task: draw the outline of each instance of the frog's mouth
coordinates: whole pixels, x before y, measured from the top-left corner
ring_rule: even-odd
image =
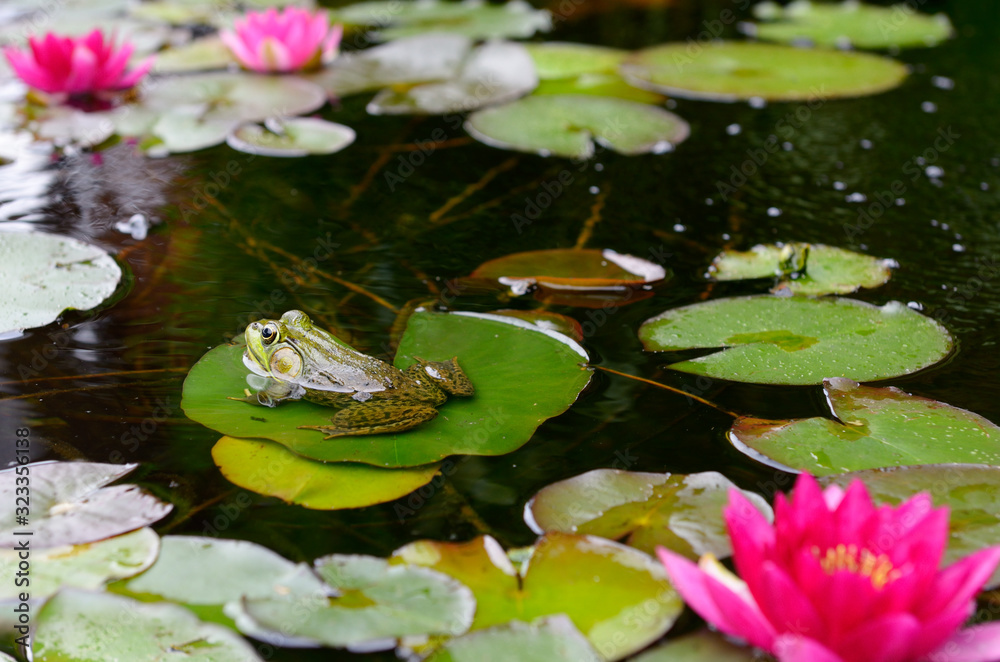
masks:
[[[245,367],[255,374],[265,377],[270,377],[270,373],[265,370],[262,366],[262,362],[259,356],[248,345],[242,357]]]

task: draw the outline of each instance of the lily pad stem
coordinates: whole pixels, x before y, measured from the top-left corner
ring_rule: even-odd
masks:
[[[679,394],[697,401],[713,408],[734,418],[739,418],[741,415],[708,400],[689,392],[664,384],[618,371],[613,369],[600,366],[590,366],[599,370],[651,385],[666,390]]]

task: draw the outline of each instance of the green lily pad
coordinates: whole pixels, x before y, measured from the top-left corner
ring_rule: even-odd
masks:
[[[247,598],[244,602],[245,613],[265,632],[270,631],[332,647],[362,648],[367,651],[394,648],[398,639],[405,636],[458,635],[466,631],[472,621],[476,606],[472,593],[467,587],[444,574],[420,567],[390,564],[384,559],[363,556],[331,555],[315,561],[315,570],[328,586],[324,592],[292,590],[268,599]]]
[[[512,0],[500,5],[489,4],[481,0],[466,0],[462,2],[448,2],[433,0],[400,3],[396,0],[380,0],[353,4],[331,13],[331,21],[353,26],[374,26],[366,35],[377,41],[386,41],[426,33],[441,33],[458,34],[474,39],[509,38],[527,38],[540,31],[549,31],[553,24],[548,11],[536,10],[523,0]]]
[[[540,534],[553,531],[594,535],[623,542],[652,555],[658,545],[695,559],[706,553],[721,557],[729,556],[732,551],[722,512],[728,501],[728,491],[738,488],[720,473],[708,472],[687,475],[631,472],[612,469],[598,469],[546,486],[530,499],[525,509],[525,520],[532,530]],[[774,517],[770,507],[760,495],[745,491],[744,495],[770,520]]]
[[[747,31],[761,40],[789,43],[794,42],[807,42],[817,46],[870,48],[874,49],[928,46],[934,46],[951,37],[954,31],[948,17],[942,13],[931,16],[917,12],[912,4],[899,4],[888,7],[869,5],[852,0],[836,3],[814,3],[809,0],[796,0],[784,8],[773,2],[763,2],[754,6],[754,16],[765,23],[749,24]]]
[[[493,662],[601,662],[602,658],[594,651],[587,640],[564,615],[555,615],[529,624],[518,621],[466,634],[449,641],[427,658],[427,662],[480,662],[487,659]]]
[[[407,545],[394,552],[393,559],[429,567],[451,576],[468,586],[475,595],[477,607],[472,629],[479,630],[516,620],[529,621],[556,614],[566,614],[604,660],[619,660],[645,647],[669,629],[682,609],[682,602],[670,584],[661,564],[642,552],[602,538],[550,532],[539,539],[530,552],[530,560],[517,570],[494,538],[485,536],[466,543],[448,543],[420,541]]]
[[[90,147],[100,144],[114,134],[115,124],[99,113],[89,113],[66,106],[53,105],[35,112],[26,127],[40,139],[50,141],[54,144],[61,147],[72,145],[79,147]]]
[[[726,281],[767,278],[776,278],[776,283],[771,292],[787,290],[795,294],[809,295],[842,294],[850,293],[862,288],[873,288],[885,284],[891,278],[891,269],[897,265],[896,261],[877,258],[826,245],[790,242],[785,244],[757,245],[748,251],[725,251],[716,257],[709,268],[709,276],[715,280]]]
[[[44,326],[56,320],[63,311],[69,309],[88,310],[99,305],[114,293],[123,273],[113,258],[100,248],[69,237],[36,232],[0,232],[0,277],[6,285],[0,293],[0,333]]]
[[[97,660],[172,660],[181,655],[186,662],[261,662],[253,646],[230,629],[219,625],[200,622],[188,609],[169,603],[144,603],[109,593],[95,593],[71,589],[62,591],[51,598],[37,614],[37,629],[33,638],[34,659],[38,662],[91,662]]]
[[[651,649],[636,657],[633,662],[753,662],[760,659],[752,648],[737,646],[727,641],[719,634],[705,630],[701,630],[669,641]]]
[[[218,347],[206,354],[192,369],[185,383],[181,406],[189,417],[228,436],[272,439],[303,456],[328,462],[347,461],[386,467],[414,467],[433,463],[453,454],[496,455],[512,452],[528,441],[540,423],[567,410],[590,380],[590,370],[581,367],[589,359],[581,347],[561,334],[549,335],[525,322],[507,317],[463,313],[455,314],[417,312],[410,318],[393,364],[402,369],[413,363],[415,355],[429,361],[448,360],[456,356],[477,391],[473,398],[452,398],[441,407],[437,418],[403,433],[339,438],[332,443],[316,430],[301,430],[298,426],[328,424],[332,409],[302,401],[286,403],[271,410],[226,398],[243,396],[248,372],[242,362],[243,347],[232,345]]]
[[[618,74],[588,73],[573,78],[542,80],[532,93],[533,96],[556,95],[588,95],[602,97],[610,97],[633,102],[655,105],[663,104],[667,99],[662,95],[632,86]]]
[[[821,476],[830,474],[892,466],[962,462],[1000,465],[1000,428],[977,414],[933,400],[908,394],[895,387],[879,388],[861,386],[848,379],[834,378],[824,380],[824,390],[834,418],[815,418],[781,421],[771,421],[747,417],[737,418],[729,432],[729,438],[739,449],[757,459]]]
[[[756,97],[774,101],[819,100],[870,95],[894,88],[904,80],[908,72],[905,65],[890,59],[869,54],[795,48],[781,45],[734,42],[707,42],[694,49],[686,42],[657,46],[635,53],[622,66],[621,70],[626,79],[634,85],[665,94],[712,101],[738,101]]]
[[[825,377],[836,376],[862,381],[881,380],[912,373],[936,363],[949,354],[953,345],[952,337],[942,325],[898,302],[891,302],[881,307],[850,299],[821,299],[760,295],[715,300],[667,311],[643,323],[638,333],[647,351],[667,351],[700,348],[725,348],[712,354],[670,365],[675,370],[748,383],[795,385],[821,384]]]
[[[282,120],[270,119],[262,126],[255,124],[245,124],[232,131],[227,138],[227,144],[234,149],[247,153],[275,157],[298,157],[314,154],[328,154],[338,152],[354,142],[356,135],[353,129],[344,125],[317,118],[291,118]]]
[[[229,49],[216,34],[179,46],[169,48],[157,54],[153,70],[158,74],[181,73],[222,69],[239,64]],[[136,7],[149,7],[154,3],[141,3]]]
[[[977,551],[995,545],[1000,537],[1000,467],[968,464],[930,464],[919,466],[907,466],[859,471],[829,476],[820,480],[824,485],[835,484],[845,487],[856,478],[863,481],[875,502],[897,505],[919,492],[929,492],[935,505],[949,507],[949,540],[944,555],[944,563],[949,564]],[[1000,567],[993,574],[985,588],[1000,587]]]
[[[212,457],[222,473],[230,482],[259,494],[278,497],[287,502],[318,510],[357,508],[391,501],[406,495],[429,483],[440,469],[440,463],[411,468],[385,469],[369,465],[352,463],[324,463],[304,458],[278,444],[264,440],[224,437],[212,448]]]
[[[526,321],[541,330],[557,332],[569,337],[577,342],[582,342],[584,338],[582,327],[579,321],[571,317],[545,310],[527,310],[503,309],[494,311],[493,314],[514,317]]]
[[[143,528],[135,531],[89,544],[53,547],[46,549],[32,549],[30,553],[30,595],[33,600],[44,599],[64,587],[87,589],[99,589],[108,582],[133,576],[145,570],[156,560],[160,547],[160,539],[150,528]],[[0,571],[6,576],[15,577],[21,559],[19,550],[0,549]],[[0,600],[15,599],[25,588],[16,586],[13,581],[5,583],[0,592]]]
[[[612,74],[617,72],[619,66],[628,55],[628,51],[586,44],[563,42],[545,42],[543,43],[530,43],[525,45],[534,62],[539,79],[546,80],[572,78],[585,74],[595,74],[599,73]]]
[[[18,531],[31,531],[31,549],[38,549],[69,545],[81,545],[108,538],[152,524],[168,514],[172,507],[134,485],[105,486],[131,472],[139,465],[132,464],[118,465],[86,462],[45,462],[23,465],[0,471],[0,547],[16,547],[20,538]],[[23,482],[17,482],[25,477],[29,478],[30,490],[26,513],[16,509],[26,505],[15,501],[16,497],[23,495]],[[28,524],[18,524],[17,516],[27,516]]]

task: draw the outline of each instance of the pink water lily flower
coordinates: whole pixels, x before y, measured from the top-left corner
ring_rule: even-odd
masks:
[[[330,27],[326,13],[322,11],[312,12],[308,10],[294,7],[288,7],[279,13],[274,7],[262,12],[248,12],[244,18],[235,20],[233,30],[222,30],[220,37],[243,66],[248,69],[260,72],[289,72],[318,66],[335,58],[342,34],[341,26]]]
[[[984,549],[940,570],[939,566],[948,537],[948,509],[933,507],[929,495],[920,493],[899,506],[874,506],[862,481],[853,481],[846,490],[832,486],[823,491],[811,476],[802,475],[790,500],[777,497],[773,527],[741,493],[733,489],[725,514],[739,579],[711,557],[703,557],[698,565],[661,547],[657,551],[679,593],[694,610],[724,633],[739,637],[787,662],[984,662],[1000,660],[1000,621],[960,630],[974,610],[974,598],[1000,561],[1000,546]]]
[[[134,86],[152,67],[152,58],[147,59],[131,70],[125,70],[134,49],[130,43],[124,43],[119,47],[115,47],[113,38],[106,38],[100,29],[96,29],[84,37],[76,38],[48,33],[43,38],[29,37],[30,50],[24,50],[14,47],[4,47],[4,53],[17,76],[32,87],[50,93],[82,94],[125,89]]]

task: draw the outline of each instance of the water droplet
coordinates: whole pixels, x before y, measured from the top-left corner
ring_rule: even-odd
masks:
[[[940,89],[949,90],[953,89],[955,84],[953,80],[947,77],[941,76],[933,76],[931,80],[932,84]]]
[[[981,182],[980,185],[981,190],[986,191],[990,189],[989,184],[985,182]]]
[[[942,167],[932,165],[925,168],[925,173],[928,177],[933,178],[939,178],[944,175],[944,171]]]
[[[600,188],[597,186],[592,186],[588,188],[590,193],[595,195],[599,193],[600,193]]]
[[[847,202],[864,202],[867,200],[867,196],[865,194],[858,192],[854,192],[844,197]]]
[[[731,236],[727,233],[723,233],[722,235],[722,239],[725,241],[726,241],[730,240]]]
[[[866,139],[861,139],[860,141],[860,145],[862,148],[867,150],[872,148],[873,144],[870,140]]]
[[[946,223],[943,223],[940,225],[941,229],[946,231],[950,229],[950,225]]]
[[[956,243],[952,245],[952,251],[960,253],[965,252],[966,248],[961,244]]]
[[[791,151],[794,149],[794,145],[790,142],[787,141],[782,143],[782,148],[786,151]]]
[[[768,216],[773,217],[777,217],[782,214],[782,210],[776,207],[768,207],[767,212]]]
[[[926,113],[933,113],[937,112],[937,107],[934,103],[929,101],[921,102],[921,109]]]
[[[683,232],[687,229],[686,228],[683,224],[679,223],[675,223],[673,227],[673,230],[677,232]]]
[[[726,133],[731,136],[734,136],[740,134],[742,129],[740,125],[736,123],[732,123],[726,127]]]
[[[897,198],[895,201],[895,205],[898,206],[904,206],[906,202],[904,198]]]
[[[839,181],[835,181],[833,184],[833,188],[836,190],[840,191],[845,190],[846,186],[847,185],[843,182]]]
[[[714,200],[711,198],[706,198],[705,200],[705,204],[709,206],[715,205],[714,204]]]
[[[767,103],[765,99],[761,97],[752,97],[747,101],[752,108],[759,109],[766,107]]]
[[[939,222],[935,219],[931,219],[930,222],[931,226],[933,227],[937,227],[939,226]]]
[[[915,301],[911,301],[906,304],[910,308],[917,311],[922,311],[925,307],[920,303]]]
[[[604,171],[604,165],[601,163],[596,163],[594,166],[595,171],[600,172]]]

